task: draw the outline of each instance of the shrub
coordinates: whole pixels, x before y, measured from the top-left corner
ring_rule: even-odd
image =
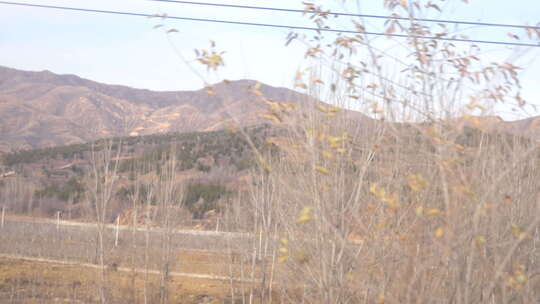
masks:
[[[219,209],[216,202],[223,197],[232,194],[225,186],[218,183],[210,183],[194,182],[188,184],[185,191],[185,197],[183,203],[193,214],[194,218],[198,219],[202,218],[207,211]]]

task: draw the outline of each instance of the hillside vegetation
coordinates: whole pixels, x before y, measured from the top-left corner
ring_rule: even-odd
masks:
[[[202,218],[206,212],[217,208],[216,202],[231,194],[242,186],[239,179],[257,164],[250,146],[240,133],[229,130],[207,132],[174,133],[133,137],[111,138],[112,150],[122,153],[118,163],[118,171],[121,181],[114,198],[117,205],[115,215],[121,214],[127,207],[137,179],[145,179],[140,195],[145,196],[145,190],[152,182],[148,178],[160,172],[167,159],[174,156],[178,161],[176,170],[182,173],[188,184],[186,188],[185,204],[195,218]],[[89,216],[82,210],[86,199],[86,185],[91,163],[92,153],[98,153],[109,140],[103,140],[90,143],[20,151],[3,155],[2,162],[5,170],[17,172],[15,177],[2,181],[2,193],[4,198],[11,201],[7,206],[10,211],[50,216],[60,212],[73,218]],[[279,132],[266,124],[241,130],[250,137],[250,143],[257,148],[272,149],[265,139]],[[203,206],[196,205],[202,198]],[[18,188],[22,193],[14,192]],[[148,175],[147,179],[140,175]]]

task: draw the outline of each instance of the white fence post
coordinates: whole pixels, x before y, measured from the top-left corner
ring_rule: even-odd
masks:
[[[56,216],[57,220],[56,226],[57,232],[60,228],[60,211],[57,211],[57,218]]]
[[[1,228],[4,228],[5,218],[5,205],[2,206],[1,222]]]
[[[117,216],[116,223],[116,228],[115,243],[115,247],[119,246],[118,245],[119,237],[119,224],[120,216]]]

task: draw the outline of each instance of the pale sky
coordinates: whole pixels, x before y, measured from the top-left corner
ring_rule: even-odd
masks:
[[[162,23],[160,19],[128,16],[109,15],[0,5],[0,65],[19,69],[36,71],[47,70],[62,74],[73,74],[100,82],[157,90],[192,90],[202,88],[203,82],[181,60],[179,54],[191,62],[194,57],[194,49],[206,48],[210,39],[216,41],[218,48],[225,51],[226,66],[221,70],[219,76],[210,79],[253,79],[275,86],[291,87],[296,70],[303,65],[303,46],[298,42],[285,47],[286,29],[278,29],[170,20],[164,21],[167,27],[178,29],[178,33],[166,35],[163,28],[153,29],[154,25]],[[21,0],[17,2],[154,14],[166,12],[170,16],[209,18],[249,22],[312,26],[301,14],[221,8],[160,3],[146,0],[95,0],[91,1],[75,0]],[[540,21],[540,0],[470,0],[468,6],[457,0],[447,1],[445,14],[424,17],[445,19],[533,25]],[[496,60],[514,59],[525,68],[522,75],[523,95],[528,102],[540,105],[540,48],[521,48],[518,57],[515,50],[500,46],[482,46],[483,59]],[[317,1],[333,11],[359,12],[355,4],[360,2],[360,12],[366,14],[388,14],[382,7],[383,0],[333,1]],[[220,0],[207,0],[206,2],[303,9],[302,1],[290,0]],[[475,39],[509,41],[507,29],[493,28],[477,28],[463,32]],[[368,31],[381,31],[381,22],[373,21],[368,24]],[[351,29],[347,20],[338,20],[334,26],[345,29]],[[205,70],[194,64],[202,74],[206,74]],[[512,119],[511,114],[502,114],[505,118]],[[540,115],[533,112],[528,115]]]

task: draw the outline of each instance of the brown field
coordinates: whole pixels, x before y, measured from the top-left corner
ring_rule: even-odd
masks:
[[[100,301],[96,293],[97,287],[98,270],[87,267],[30,261],[18,259],[0,258],[0,303],[95,303]],[[231,282],[174,276],[168,282],[170,295],[169,303],[231,303]],[[144,273],[109,270],[109,276],[108,289],[113,303],[144,303]],[[150,303],[154,303],[159,297],[159,276],[155,274],[149,274],[148,281],[148,298]],[[233,288],[241,288],[240,283],[235,283]]]

